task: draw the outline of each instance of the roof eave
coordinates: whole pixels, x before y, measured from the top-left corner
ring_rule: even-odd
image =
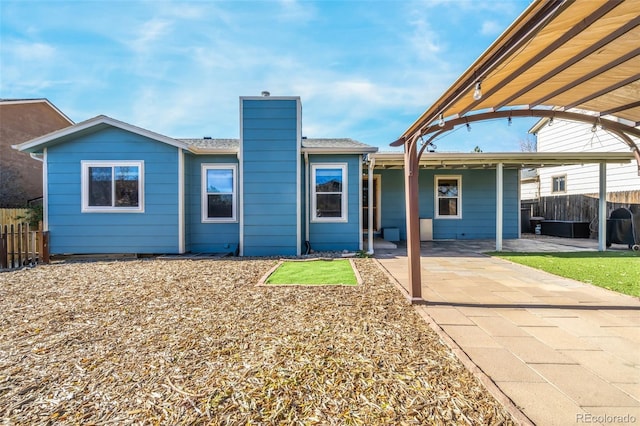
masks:
[[[3,104],[17,104],[38,103],[42,102],[45,103],[52,109],[57,113],[71,125],[76,123],[54,105],[46,98],[34,98],[32,99],[4,99],[0,102]]]
[[[188,149],[188,145],[177,140],[127,123],[112,118],[104,115],[100,115],[74,125],[50,133],[17,145],[12,145],[12,148],[20,151],[33,152],[38,152],[43,148],[61,138],[104,124],[144,136],[176,147],[177,148]]]
[[[538,152],[526,153],[517,152],[513,153],[429,153],[422,156],[420,160],[420,166],[445,166],[449,167],[480,166],[491,166],[501,163],[511,166],[532,167],[556,166],[576,164],[615,163],[619,164],[630,163],[634,160],[634,154],[630,152],[548,152],[542,153]],[[404,153],[378,153],[373,156],[376,166],[404,166]]]
[[[310,154],[359,154],[376,153],[379,149],[376,147],[369,147],[355,148],[351,147],[347,148],[325,147],[302,147],[300,152],[304,153],[306,152]]]
[[[200,148],[191,146],[187,149],[192,153],[198,155],[238,155],[240,149],[222,149]]]

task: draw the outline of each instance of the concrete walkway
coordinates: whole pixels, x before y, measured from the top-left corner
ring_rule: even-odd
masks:
[[[521,423],[543,425],[601,424],[640,424],[640,300],[481,254],[496,249],[493,241],[422,242],[422,294],[427,303],[415,307],[467,366]],[[597,242],[590,240],[538,238],[504,241],[505,251],[569,251],[597,249]],[[394,250],[377,250],[375,256],[401,287],[408,288],[406,247]]]

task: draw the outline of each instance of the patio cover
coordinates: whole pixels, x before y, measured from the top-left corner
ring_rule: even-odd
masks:
[[[612,0],[604,1],[582,0],[540,0],[532,3],[492,45],[391,145],[404,147],[405,182],[407,193],[407,242],[409,262],[410,298],[421,301],[420,252],[418,210],[418,173],[422,152],[435,137],[460,125],[475,121],[524,116],[566,119],[590,123],[611,132],[629,146],[640,166],[640,149],[632,137],[640,138],[640,47],[640,0]],[[601,231],[605,232],[606,190],[603,175],[606,170],[606,162],[600,162],[600,217]],[[497,169],[500,178],[503,164],[498,162]],[[482,96],[473,96],[478,88]],[[496,191],[502,191],[499,181]],[[419,140],[423,147],[418,151]]]

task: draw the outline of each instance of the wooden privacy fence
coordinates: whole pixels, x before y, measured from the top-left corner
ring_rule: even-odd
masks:
[[[537,200],[527,201],[522,201],[522,207],[530,210],[530,216],[536,216],[543,217],[548,220],[579,221],[584,221],[589,222],[597,220],[598,214],[599,199],[598,194],[583,194],[581,195],[562,195],[543,197]],[[640,209],[640,191],[630,191],[622,193],[611,193],[607,194],[607,217],[612,210],[622,207],[630,208],[633,210]]]
[[[0,225],[0,269],[14,269],[26,266],[33,266],[39,263],[49,263],[49,233],[37,230],[31,230],[27,223],[15,225]]]
[[[12,224],[17,225],[20,223],[24,222],[26,217],[28,217],[30,210],[25,208],[0,208],[0,224],[6,225],[10,225]]]

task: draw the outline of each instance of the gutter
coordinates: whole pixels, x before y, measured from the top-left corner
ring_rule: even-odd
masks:
[[[310,248],[310,232],[309,228],[310,224],[310,214],[309,210],[310,198],[309,190],[310,186],[309,181],[309,155],[307,151],[303,151],[304,156],[305,168],[305,254],[309,254]]]

